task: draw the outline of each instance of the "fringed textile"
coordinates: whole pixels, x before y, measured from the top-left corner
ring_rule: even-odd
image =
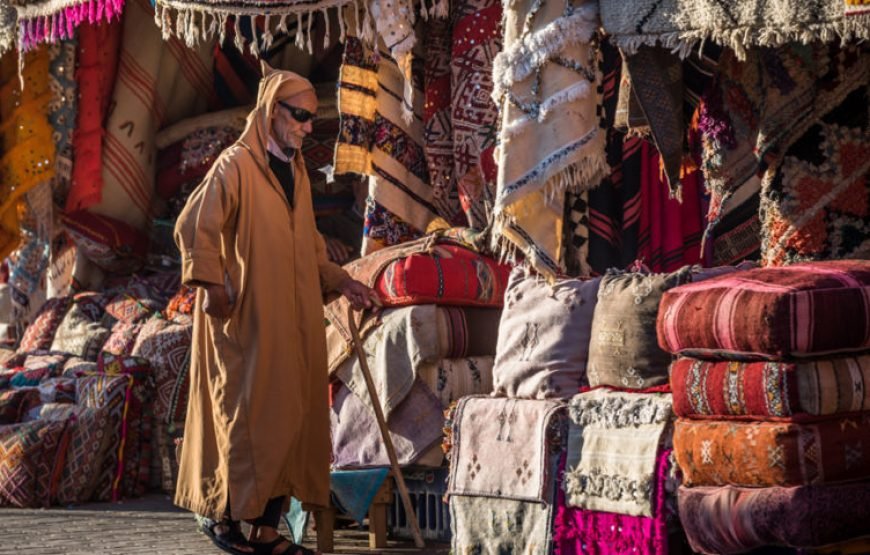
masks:
[[[849,10],[848,7],[863,0],[841,0],[822,0],[814,2],[783,2],[772,0],[747,0],[739,2],[724,2],[720,0],[639,0],[628,2],[621,0],[601,0],[600,7],[603,26],[619,48],[631,54],[644,45],[661,45],[685,57],[700,43],[710,41],[729,47],[742,59],[746,57],[751,46],[780,46],[790,43],[828,43],[870,38],[870,10]]]
[[[15,3],[18,19],[18,46],[23,53],[32,50],[42,43],[53,43],[61,40],[74,39],[76,30],[82,25],[88,23],[92,25],[119,19],[125,6],[125,0],[25,0]]]
[[[565,190],[586,190],[596,186],[607,169],[604,150],[605,134],[600,128],[597,110],[601,77],[598,65],[598,48],[593,44],[598,23],[597,3],[587,2],[576,7],[570,2],[555,0],[528,0],[506,8],[504,15],[504,49],[494,60],[494,98],[501,108],[498,161],[498,190],[495,207],[494,244],[510,259],[521,253],[538,272],[551,278],[564,270],[561,248]]]
[[[56,164],[54,180],[51,185],[53,198],[56,204],[64,206],[72,179],[73,157],[73,133],[76,124],[78,103],[78,85],[75,80],[77,41],[73,40],[62,40],[50,46],[50,60],[52,100],[49,106],[49,120],[53,129],[53,137],[56,147]]]

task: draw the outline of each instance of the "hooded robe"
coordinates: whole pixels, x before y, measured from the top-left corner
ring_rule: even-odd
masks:
[[[297,151],[292,161],[295,173],[294,201],[291,207],[279,182],[269,168],[267,146],[275,102],[312,88],[309,82],[292,72],[268,70],[259,87],[257,103],[239,140],[222,153],[198,188],[192,193],[176,224],[175,237],[182,256],[182,282],[193,285],[227,283],[236,296],[230,316],[222,320],[203,313],[204,289],[198,289],[194,319],[189,401],[175,500],[176,505],[217,520],[229,505],[233,519],[259,518],[269,499],[290,494],[305,503],[328,505],[330,444],[323,295],[336,289],[349,275],[328,260],[324,241],[316,229],[309,181],[301,154]]]

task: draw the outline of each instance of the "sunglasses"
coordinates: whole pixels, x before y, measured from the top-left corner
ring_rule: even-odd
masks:
[[[298,107],[292,106],[282,101],[277,101],[278,104],[289,112],[292,117],[299,123],[303,123],[307,122],[311,120],[315,117],[315,114],[307,110]]]

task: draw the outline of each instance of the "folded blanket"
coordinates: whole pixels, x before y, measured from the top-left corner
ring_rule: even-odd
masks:
[[[527,274],[525,270],[518,267],[511,273],[500,325],[494,377],[498,394],[510,397],[529,398],[571,398],[586,382],[586,365],[589,353],[589,346],[600,279],[587,280],[563,279],[550,284],[540,277]]]
[[[333,459],[334,469],[388,466],[390,462],[373,412],[347,387],[342,386],[336,395],[330,412]],[[441,440],[443,420],[441,402],[422,384],[417,381],[411,389],[406,399],[394,412],[388,426],[400,465],[409,465],[415,462]]]
[[[676,459],[683,473],[683,483],[688,486],[699,485],[733,485],[754,487],[812,485],[870,478],[870,454],[863,447],[870,439],[870,412],[800,424],[787,422],[738,422],[677,420],[673,442]]]
[[[791,266],[753,269],[683,286],[666,292],[662,297],[657,324],[658,343],[667,351],[702,358],[713,355],[771,360],[833,353],[862,351],[870,348],[870,260],[843,260],[796,264]]]
[[[451,466],[448,495],[477,496],[545,503],[552,503],[551,492],[547,487],[550,479],[551,446],[559,442],[564,424],[565,405],[557,401],[522,400],[473,396],[460,399],[453,416]]]
[[[471,395],[488,394],[493,391],[493,357],[472,357],[456,359],[443,359],[437,363],[425,366],[419,371],[419,377],[440,400],[444,408],[463,397]]]
[[[668,551],[668,515],[666,509],[666,484],[670,467],[670,450],[661,450],[657,456],[652,498],[652,517],[634,516],[572,508],[567,505],[565,493],[559,487],[554,522],[554,554],[559,555],[571,555],[581,553],[587,553],[591,555],[622,555],[626,553],[635,553],[639,555],[666,555]]]
[[[775,417],[789,417],[802,414],[823,415],[866,410],[870,405],[870,356],[835,358],[794,363],[782,362],[713,362],[681,357],[672,364],[670,381],[673,394],[675,414],[686,417],[725,416],[758,418]]]
[[[552,506],[548,504],[508,499],[498,499],[487,497],[452,496],[449,501],[452,532],[452,553],[467,553],[529,555],[549,553],[552,540],[551,524],[552,516]]]
[[[671,394],[655,393],[641,394],[602,390],[598,389],[575,396],[570,402],[570,419],[567,458],[564,487],[568,506],[587,510],[650,517],[654,516],[654,498],[657,458],[665,432],[672,420]]]
[[[815,547],[856,537],[870,533],[870,481],[831,486],[776,487],[766,488],[714,487],[680,488],[678,497],[681,521],[693,550],[706,554],[723,554],[740,553],[764,546],[779,545],[798,547]]]

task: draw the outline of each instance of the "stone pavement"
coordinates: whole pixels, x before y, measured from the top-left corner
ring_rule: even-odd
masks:
[[[141,498],[118,503],[89,504],[66,508],[36,509],[0,509],[0,554],[82,555],[101,554],[124,555],[128,554],[193,555],[222,553],[203,535],[197,532],[192,514],[174,507],[166,495],[152,494]],[[364,554],[375,553],[366,548],[367,536],[364,531],[341,530],[336,533],[336,553],[349,554]],[[389,548],[377,552],[392,555],[431,554],[445,555],[450,551],[446,546],[430,546],[423,550],[415,550],[412,543],[391,541]],[[313,534],[309,531],[305,541],[307,547],[314,548]]]

